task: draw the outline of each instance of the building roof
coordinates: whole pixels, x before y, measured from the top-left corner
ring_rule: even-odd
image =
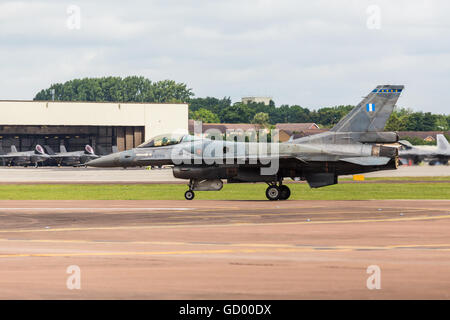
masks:
[[[208,130],[210,129],[214,129],[218,130],[222,133],[226,133],[227,130],[240,130],[240,129],[244,131],[251,130],[255,130],[259,129],[260,126],[256,124],[242,123],[202,123],[202,129],[203,133]],[[189,132],[194,132],[194,120],[190,119],[189,122]]]
[[[318,124],[312,123],[277,123],[276,126],[277,129],[287,131],[294,132],[300,132],[306,130],[318,130],[319,128]]]
[[[329,131],[328,129],[312,129],[308,130],[303,130],[299,132],[296,132],[294,133],[290,131],[285,131],[292,136],[293,136],[293,139],[296,139],[317,134],[324,132]]]
[[[217,129],[224,133],[228,130],[237,130],[241,129],[245,131],[253,129],[258,129],[261,127],[257,124],[241,123],[203,123],[202,128],[203,132],[209,129]],[[309,130],[320,130],[318,126],[314,123],[279,123],[275,125],[276,129],[285,131],[290,134],[294,133],[298,133],[302,131]],[[194,120],[190,119],[189,122],[189,132],[194,132]]]
[[[444,132],[446,131],[399,131],[398,134],[400,139],[407,137],[413,137],[423,139],[427,139],[425,138],[431,137],[434,139],[436,139],[436,135],[439,134],[450,134],[450,131]]]

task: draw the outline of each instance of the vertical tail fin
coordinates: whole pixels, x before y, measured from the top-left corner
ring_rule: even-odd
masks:
[[[16,146],[15,145],[11,145],[11,153],[17,153],[18,152]]]
[[[437,134],[436,139],[437,137],[437,146],[438,150],[443,151],[449,151],[450,153],[450,145],[449,143],[443,134]]]
[[[42,146],[38,144],[39,145],[36,145],[35,149],[35,153],[38,154],[45,154],[45,152]]]
[[[47,145],[44,145],[45,150],[46,150],[49,155],[55,155],[55,153],[51,147]]]
[[[85,148],[85,153],[88,154],[94,155],[95,154],[93,149],[90,145],[86,145]]]
[[[400,95],[404,88],[402,85],[381,85],[383,86],[378,86],[366,97],[346,116],[337,123],[331,130],[335,132],[376,132],[383,131],[387,121],[389,118]]]
[[[67,151],[64,145],[60,145],[60,153],[67,153]]]

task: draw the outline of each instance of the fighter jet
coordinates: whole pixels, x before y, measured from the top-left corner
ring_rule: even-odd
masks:
[[[26,167],[32,164],[36,167],[38,167],[38,164],[48,159],[49,157],[45,152],[41,145],[36,145],[35,150],[31,151],[18,152],[15,146],[13,144],[11,147],[11,152],[4,155],[0,155],[0,159],[9,166],[14,165],[20,165]]]
[[[82,165],[90,160],[95,159],[100,157],[94,153],[93,149],[90,145],[86,145],[84,151],[79,151],[67,152],[67,151],[64,145],[60,145],[60,153],[55,153],[49,146],[45,146],[48,152],[52,159],[56,161],[58,166],[64,165],[68,165],[75,166]]]
[[[229,183],[254,182],[267,182],[266,197],[270,200],[287,200],[291,193],[289,187],[282,183],[284,179],[306,180],[313,189],[338,183],[338,176],[382,170],[396,169],[398,165],[398,147],[382,145],[398,142],[398,135],[393,132],[382,132],[389,117],[404,87],[399,85],[382,85],[375,88],[346,116],[330,131],[281,143],[247,142],[224,141],[217,139],[210,139],[188,135],[172,134],[158,136],[133,149],[113,154],[88,162],[87,166],[100,167],[119,167],[173,165],[173,175],[177,178],[189,180],[188,189],[185,194],[187,201],[194,198],[194,191],[217,191],[222,189],[224,178]]]
[[[437,146],[414,146],[406,140],[399,141],[402,147],[399,152],[399,156],[401,159],[412,160],[414,164],[418,164],[423,161],[429,162],[429,165],[434,165],[438,162],[445,165],[448,164],[450,157],[450,145],[443,134],[439,134],[436,136],[437,140]]]

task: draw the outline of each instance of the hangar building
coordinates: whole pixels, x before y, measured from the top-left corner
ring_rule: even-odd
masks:
[[[85,144],[89,144],[99,153],[110,153],[114,145],[120,151],[132,148],[150,138],[157,135],[181,130],[187,132],[188,126],[188,104],[148,103],[109,103],[87,102],[29,101],[0,101],[0,147],[3,152],[10,152],[10,145],[15,145],[18,150],[32,150],[36,144],[48,145],[55,151],[59,151],[59,145],[65,145],[68,151],[83,150]]]

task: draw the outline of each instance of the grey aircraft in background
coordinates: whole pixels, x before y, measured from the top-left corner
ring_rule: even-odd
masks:
[[[450,158],[450,145],[449,143],[443,134],[439,134],[436,136],[437,140],[437,146],[414,146],[406,140],[398,141],[402,146],[399,152],[399,157],[402,159],[411,160],[414,164],[418,164],[423,161],[427,161],[431,165],[435,165],[436,163],[440,163],[446,165]]]
[[[306,180],[313,189],[338,183],[338,176],[382,170],[396,169],[398,165],[398,147],[382,145],[398,142],[398,135],[393,132],[382,132],[389,117],[404,87],[400,85],[382,85],[375,88],[346,116],[330,131],[281,143],[241,142],[208,139],[186,135],[169,134],[156,137],[133,149],[113,154],[88,162],[87,166],[100,167],[123,167],[173,165],[173,173],[176,178],[189,180],[189,188],[184,197],[189,200],[194,199],[194,191],[217,191],[222,189],[223,184],[222,179],[226,179],[228,183],[259,182],[267,182],[266,197],[270,200],[287,200],[290,195],[290,188],[282,182],[286,178]],[[265,148],[271,152],[261,154],[260,150]]]
[[[86,145],[84,151],[77,151],[67,152],[67,151],[64,145],[60,145],[60,153],[56,153],[48,146],[44,146],[52,159],[55,160],[58,166],[64,165],[68,165],[75,166],[82,165],[91,160],[99,158],[95,153],[93,149],[90,145]]]
[[[28,151],[18,152],[15,146],[13,144],[11,147],[11,152],[4,155],[0,155],[0,159],[7,165],[10,166],[15,165],[22,166],[26,167],[30,165],[38,166],[38,164],[49,159],[49,155],[45,153],[45,152],[41,145],[36,145],[36,146],[34,151]]]

